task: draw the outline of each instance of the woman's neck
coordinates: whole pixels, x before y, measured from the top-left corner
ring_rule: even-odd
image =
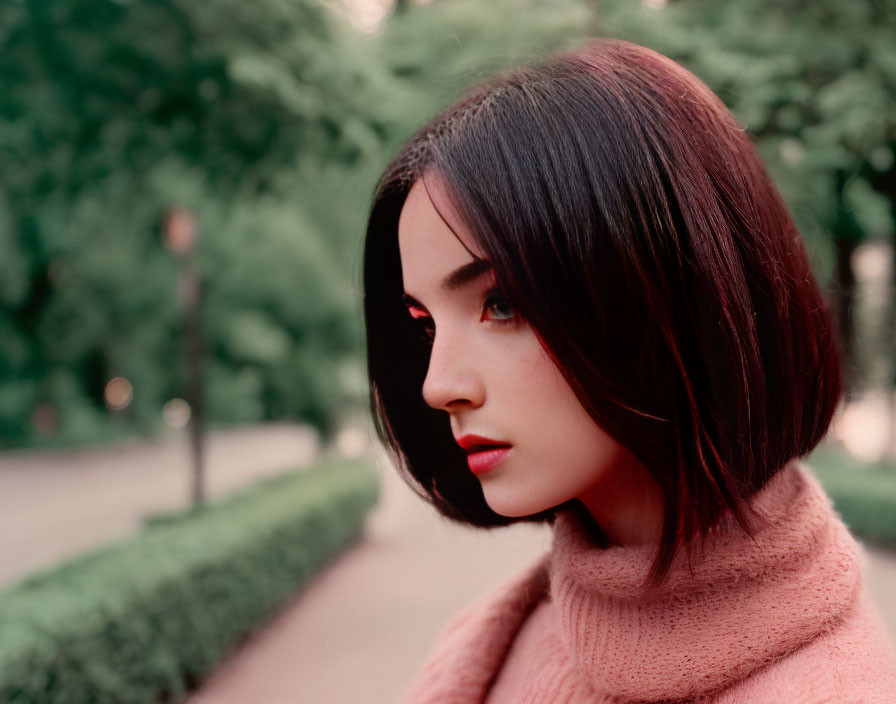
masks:
[[[650,543],[658,544],[661,536],[664,508],[662,492],[658,484],[642,463],[632,456],[614,472],[591,487],[579,499],[612,545],[626,546]]]

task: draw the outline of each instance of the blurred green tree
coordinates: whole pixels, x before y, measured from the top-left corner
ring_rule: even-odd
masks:
[[[383,75],[349,43],[354,37],[334,21],[328,9],[314,0],[194,3],[177,0],[24,0],[0,5],[0,146],[5,164],[0,179],[0,444],[28,443],[42,432],[70,442],[97,439],[116,427],[102,405],[104,384],[113,376],[125,376],[134,386],[133,404],[115,420],[125,429],[157,427],[161,405],[183,390],[175,265],[162,248],[159,230],[163,213],[172,205],[188,206],[201,221],[201,266],[207,291],[206,327],[210,369],[209,410],[211,419],[241,421],[284,416],[303,418],[329,430],[348,389],[338,383],[341,366],[359,357],[359,329],[355,319],[350,263],[371,167],[381,161],[381,142],[396,130],[389,112],[378,108]],[[327,190],[327,207],[315,202]]]

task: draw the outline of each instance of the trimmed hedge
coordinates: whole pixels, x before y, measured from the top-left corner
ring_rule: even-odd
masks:
[[[153,523],[132,539],[88,555],[11,587],[0,595],[0,701],[11,704],[142,704],[179,699],[192,689],[218,664],[224,654],[255,628],[314,574],[323,564],[359,534],[364,517],[379,497],[376,474],[369,466],[331,459],[312,469],[279,477],[206,509]]]
[[[891,464],[867,465],[840,450],[825,444],[818,447],[805,462],[811,467],[831,498],[837,511],[855,535],[867,542],[896,549],[896,467]]]

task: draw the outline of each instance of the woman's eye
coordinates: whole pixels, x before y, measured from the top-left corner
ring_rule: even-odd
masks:
[[[492,315],[488,319],[496,321],[508,321],[513,319],[516,315],[514,308],[508,299],[498,289],[493,289],[487,293],[484,303],[484,310],[483,319],[486,319],[485,313]]]

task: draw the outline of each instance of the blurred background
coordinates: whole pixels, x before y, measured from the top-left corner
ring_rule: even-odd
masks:
[[[399,483],[374,443],[368,420],[360,297],[361,248],[367,210],[378,173],[417,126],[482,76],[597,36],[621,37],[654,48],[688,67],[721,97],[754,141],[796,220],[839,323],[849,390],[825,443],[808,459],[854,533],[869,547],[868,582],[896,635],[896,165],[896,6],[888,0],[737,0],[398,0],[7,0],[0,5],[0,590],[0,702],[252,701],[393,701],[419,664],[437,629],[453,610],[546,550],[548,535],[528,526],[485,535],[446,525]]]

